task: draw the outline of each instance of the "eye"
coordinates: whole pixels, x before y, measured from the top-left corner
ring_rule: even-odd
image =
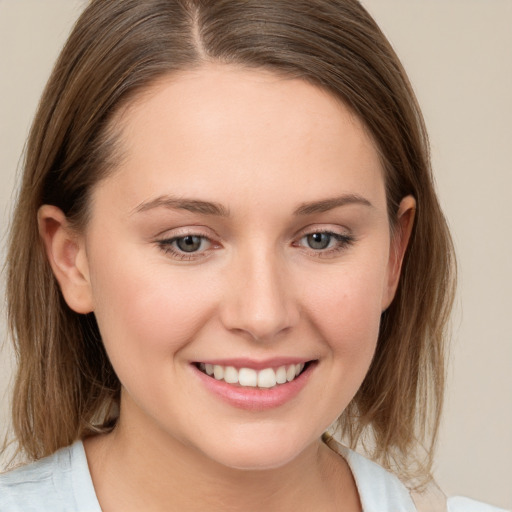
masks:
[[[193,234],[187,234],[187,235],[156,241],[161,250],[178,260],[189,260],[207,256],[209,251],[213,247],[213,242],[205,236]]]
[[[352,235],[344,234],[328,231],[317,231],[303,235],[295,245],[302,247],[311,252],[315,255],[321,257],[325,257],[333,255],[346,249],[354,242],[354,238]]]
[[[314,233],[306,236],[307,245],[311,248],[317,250],[322,250],[328,248],[331,242],[332,238],[332,233]]]
[[[188,236],[177,238],[174,241],[178,249],[184,252],[189,253],[195,252],[199,250],[204,243],[204,238],[199,236],[193,235],[188,235]]]

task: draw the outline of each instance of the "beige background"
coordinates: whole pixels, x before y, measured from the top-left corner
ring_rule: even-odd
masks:
[[[434,166],[440,196],[452,229],[460,262],[460,286],[453,326],[453,345],[447,406],[442,429],[436,471],[441,486],[450,494],[462,494],[512,509],[512,331],[509,320],[512,313],[512,217],[510,201],[512,191],[512,0],[363,0],[391,40],[408,71],[422,105],[431,136]],[[83,3],[78,0],[0,0],[0,211],[1,255],[3,261],[5,246],[4,237],[18,162],[39,96],[59,50]],[[3,429],[7,424],[5,395],[11,367],[10,353],[4,348],[0,362],[0,417]],[[1,317],[0,334],[5,339],[5,320]]]

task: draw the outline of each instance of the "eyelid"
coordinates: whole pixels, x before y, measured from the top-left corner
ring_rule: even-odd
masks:
[[[172,228],[167,228],[159,232],[154,235],[154,239],[162,238],[163,239],[167,239],[178,238],[191,235],[194,236],[202,236],[206,238],[219,238],[218,234],[210,228],[202,224],[189,224],[181,226]]]
[[[351,230],[344,226],[335,225],[331,224],[312,224],[303,228],[297,232],[295,238],[300,238],[311,234],[320,233],[329,233],[341,236],[354,236]]]

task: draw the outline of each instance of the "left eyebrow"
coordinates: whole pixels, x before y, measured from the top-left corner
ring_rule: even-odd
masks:
[[[341,196],[318,201],[303,203],[294,211],[294,215],[298,216],[309,215],[317,213],[322,213],[343,206],[351,204],[359,204],[367,207],[374,208],[370,201],[360,195],[354,194],[348,194]]]

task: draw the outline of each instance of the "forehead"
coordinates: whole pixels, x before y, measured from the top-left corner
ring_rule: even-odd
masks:
[[[382,169],[377,152],[361,121],[339,100],[324,90],[300,79],[282,77],[268,71],[213,64],[174,74],[161,79],[138,96],[124,108],[115,119],[115,129],[119,131],[124,158],[113,178],[123,178],[126,196],[136,202],[142,193],[154,195],[170,192],[188,196],[224,195],[244,189],[265,193],[279,186],[282,196],[285,185],[288,193],[295,192],[312,200],[330,193],[365,193],[382,196],[383,186]]]

